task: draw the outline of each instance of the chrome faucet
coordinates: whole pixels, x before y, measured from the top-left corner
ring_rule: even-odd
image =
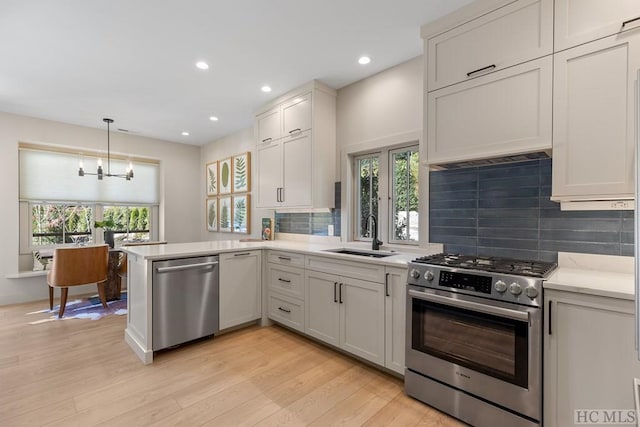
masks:
[[[372,250],[379,250],[380,246],[383,242],[379,240],[378,241],[378,236],[377,219],[375,215],[371,214],[367,217],[367,219],[371,218],[372,220],[373,225],[372,236]]]

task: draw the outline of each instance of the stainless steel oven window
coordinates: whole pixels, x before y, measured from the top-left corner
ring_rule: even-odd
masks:
[[[413,349],[494,377],[524,388],[528,388],[528,338],[529,328],[526,322],[514,320],[425,301],[412,299],[412,345]]]

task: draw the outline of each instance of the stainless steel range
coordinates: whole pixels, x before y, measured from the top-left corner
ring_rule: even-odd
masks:
[[[405,388],[407,394],[475,426],[511,427],[540,425],[542,418],[542,282],[557,267],[555,263],[531,262],[499,258],[474,257],[448,254],[437,254],[416,259],[409,264],[407,303],[407,324]]]

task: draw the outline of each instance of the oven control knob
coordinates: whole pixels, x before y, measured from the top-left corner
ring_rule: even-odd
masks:
[[[428,281],[430,282],[433,281],[434,277],[434,275],[432,271],[428,270],[424,275],[424,278]]]
[[[414,279],[418,279],[420,278],[420,274],[419,270],[415,269],[412,269],[410,273],[410,276]]]
[[[528,297],[533,300],[534,299],[538,296],[539,292],[538,291],[535,287],[530,286],[525,289],[525,293],[527,296]]]
[[[507,290],[507,286],[505,282],[501,280],[499,280],[495,283],[494,287],[499,293],[503,293]]]
[[[509,292],[514,295],[519,295],[522,293],[522,289],[521,285],[515,282],[513,282],[509,287]]]

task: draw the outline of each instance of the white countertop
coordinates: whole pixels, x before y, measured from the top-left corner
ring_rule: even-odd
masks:
[[[558,267],[550,277],[544,283],[544,288],[607,297],[633,300],[635,295],[634,266],[634,261],[633,257],[567,253],[559,253]]]
[[[255,249],[267,249],[282,250],[307,254],[368,263],[406,268],[408,262],[419,256],[437,253],[442,251],[442,244],[429,244],[427,248],[411,248],[399,250],[394,248],[394,255],[382,258],[371,258],[362,256],[332,253],[326,251],[342,248],[346,248],[362,250],[370,250],[370,245],[358,243],[334,243],[306,242],[283,240],[248,242],[243,242],[236,240],[226,240],[224,241],[209,241],[141,246],[121,247],[122,250],[147,260],[157,260],[198,256]],[[387,248],[382,247],[380,252],[388,252]]]

